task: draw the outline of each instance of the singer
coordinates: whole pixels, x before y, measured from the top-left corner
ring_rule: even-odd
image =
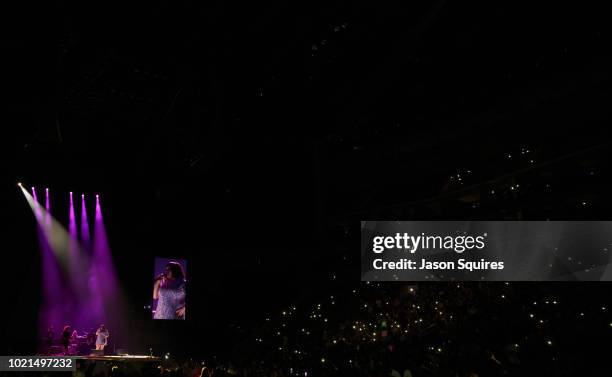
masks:
[[[154,319],[185,319],[185,307],[186,287],[185,274],[180,263],[176,262],[169,262],[165,268],[165,272],[158,276],[154,283],[153,292],[153,299],[157,301],[157,307],[153,316]]]
[[[104,324],[100,325],[100,326],[96,332],[96,340],[95,344],[96,346],[96,350],[101,350],[103,351],[108,342],[108,338],[110,335]]]

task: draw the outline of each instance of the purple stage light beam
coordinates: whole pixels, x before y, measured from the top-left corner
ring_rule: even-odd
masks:
[[[31,187],[32,192],[32,196],[34,203],[34,210],[37,221],[40,222],[42,217],[42,213],[38,199],[35,187]]]
[[[73,193],[72,190],[69,194],[69,233],[70,237],[69,242],[69,249],[68,249],[72,268],[70,269],[73,270],[77,267],[73,264],[75,263],[77,256],[77,229],[75,212],[73,198]]]
[[[72,239],[77,239],[76,217],[75,214],[73,198],[73,192],[70,192],[70,197],[69,218],[69,233]]]
[[[105,308],[113,308],[113,310],[103,313],[106,322],[118,322],[123,311],[123,298],[113,261],[102,213],[100,199],[99,195],[96,195],[96,204],[94,224],[93,250],[92,263],[93,272],[92,277],[92,289],[96,289],[100,294],[99,296],[94,290],[91,295],[100,297],[102,301],[95,304],[100,304]]]
[[[50,230],[51,222],[51,211],[50,207],[51,207],[50,203],[49,188],[45,188],[45,209],[43,226],[45,230],[45,233],[49,231]]]
[[[49,188],[46,188],[45,191],[45,209],[48,215],[49,213],[50,215],[50,203]]]
[[[48,326],[53,326],[56,333],[67,323],[78,329],[94,327],[102,323],[109,325],[118,324],[125,312],[123,295],[120,289],[112,259],[103,221],[99,198],[97,196],[92,253],[80,253],[81,248],[77,239],[77,228],[73,196],[70,195],[69,221],[68,229],[49,214],[50,200],[46,192],[45,208],[39,205],[34,188],[31,196],[27,189],[19,185],[36,219],[41,251],[42,283],[42,296],[39,321],[40,330],[45,331]],[[84,196],[81,201],[81,237],[91,236],[86,212]]]
[[[37,200],[35,189],[33,197],[26,189],[22,187],[22,191],[31,209],[34,214],[39,226],[43,233],[50,248],[59,260],[63,268],[65,268],[68,258],[67,254],[69,237],[68,233],[62,225],[41,207]],[[49,227],[45,229],[41,220],[46,216]]]
[[[118,292],[118,287],[115,269],[112,259],[112,256],[106,233],[101,207],[99,195],[96,195],[96,205],[94,229],[93,263],[98,269],[99,277],[103,278],[106,289],[107,297],[111,297]]]
[[[52,236],[51,215],[47,211],[43,211],[38,202],[36,196],[36,189],[33,190],[31,195],[20,185],[22,192],[26,198],[37,220],[37,231],[41,253],[42,280],[41,278],[43,296],[41,301],[39,317],[39,330],[43,335],[48,327],[52,326],[56,332],[60,329],[64,322],[67,318],[63,304],[63,300],[65,293],[58,261],[55,253],[51,245],[51,241],[58,238]],[[40,221],[45,217],[47,226]],[[47,208],[49,202],[47,199],[45,207]]]
[[[89,326],[93,323],[96,324],[104,321],[104,312],[99,285],[96,278],[95,269],[93,265],[93,261],[89,252],[84,253],[80,253],[79,257],[86,262],[86,268],[81,273],[83,276],[83,285],[87,287],[87,296],[83,300],[79,308],[80,314],[79,313],[80,322],[85,326]],[[86,204],[85,195],[81,194],[81,216],[80,233],[81,245],[84,251],[91,251],[91,247],[90,232]]]
[[[83,193],[81,196],[81,226],[80,230],[81,234],[81,242],[83,246],[87,249],[89,249],[91,245],[90,244],[90,233],[86,207],[85,195]]]
[[[77,295],[76,299],[80,300],[88,296],[85,270],[86,272],[86,264],[85,259],[80,251],[77,229],[77,224],[73,197],[73,193],[71,190],[70,195],[69,222],[69,242],[68,246],[69,262],[69,269],[68,273],[72,284],[73,292]]]

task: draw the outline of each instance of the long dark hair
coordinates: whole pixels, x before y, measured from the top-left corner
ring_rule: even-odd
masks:
[[[174,261],[170,261],[166,266],[166,268],[169,268],[172,273],[172,276],[176,279],[180,281],[184,281],[185,279],[185,274],[182,265],[179,263]]]

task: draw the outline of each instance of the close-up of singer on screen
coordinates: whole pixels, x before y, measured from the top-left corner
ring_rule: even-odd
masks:
[[[166,264],[164,271],[155,278],[153,290],[153,299],[156,304],[153,314],[153,319],[161,319],[184,320],[186,309],[185,305],[186,293],[186,282],[184,269],[180,262],[172,261]]]

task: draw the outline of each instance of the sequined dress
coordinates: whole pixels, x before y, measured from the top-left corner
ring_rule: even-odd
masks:
[[[96,334],[97,335],[96,344],[97,345],[106,345],[107,343],[107,338],[109,335],[109,334],[108,330],[98,330]]]
[[[176,315],[176,310],[184,306],[186,293],[185,290],[185,282],[178,280],[167,280],[159,286],[157,306],[153,318],[156,319],[185,319]]]

